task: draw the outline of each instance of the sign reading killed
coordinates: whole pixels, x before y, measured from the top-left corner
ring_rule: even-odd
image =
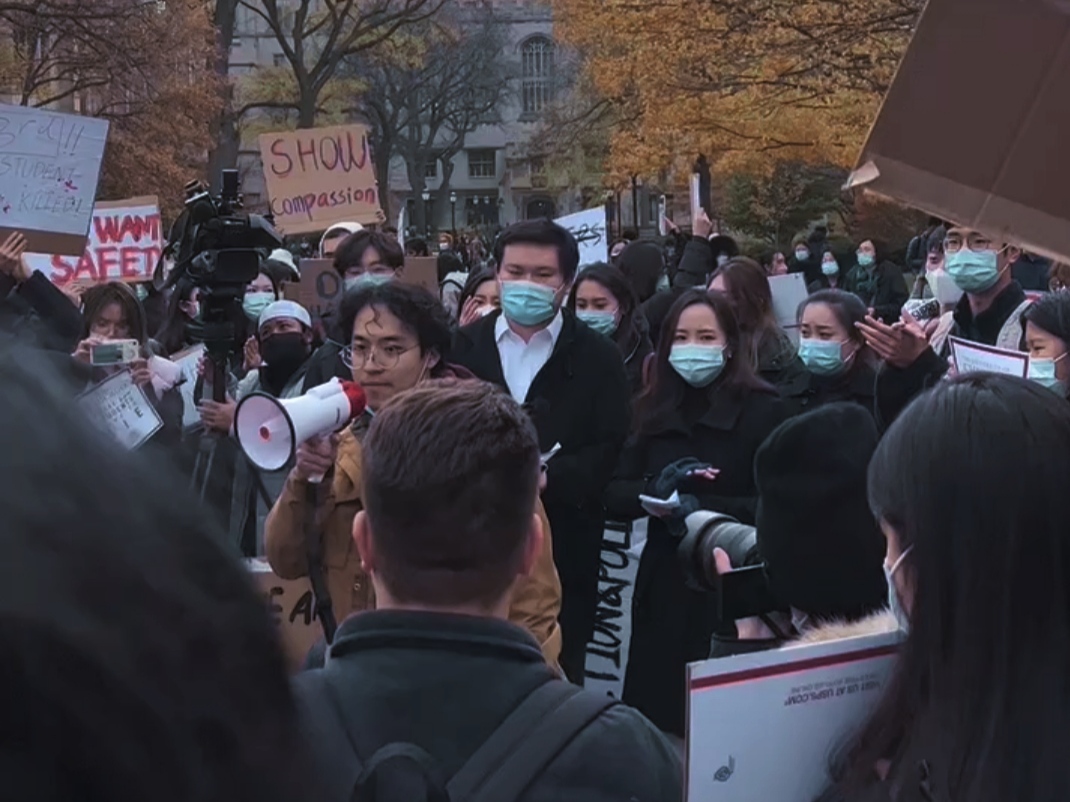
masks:
[[[262,134],[259,141],[271,206],[277,228],[287,234],[300,234],[321,231],[338,222],[351,221],[370,224],[376,222],[380,206],[366,128],[362,124]]]
[[[162,249],[162,229],[159,208],[155,196],[112,202],[98,202],[94,209],[87,243],[81,256],[69,256],[62,254],[27,254],[24,258],[30,270],[39,270],[60,287],[69,283],[92,284],[113,281],[138,282],[151,280],[153,271]]]
[[[27,237],[29,251],[75,255],[82,253],[90,223],[109,122],[99,119],[58,113],[37,108],[0,104],[0,241],[13,231],[20,231]]]

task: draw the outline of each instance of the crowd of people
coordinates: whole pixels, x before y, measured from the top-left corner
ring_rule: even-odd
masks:
[[[1063,265],[1047,265],[1042,276],[1016,243],[936,219],[910,243],[902,266],[867,238],[848,257],[829,248],[820,227],[786,253],[747,256],[700,213],[689,236],[675,230],[668,243],[632,237],[612,245],[607,263],[582,265],[574,236],[546,219],[506,226],[488,254],[479,239],[439,238],[437,295],[406,281],[405,256],[429,256],[426,242],[347,222],[325,231],[317,247],[346,288],[339,306],[319,320],[285,293],[301,269],[288,250],[262,254],[260,272],[245,288],[234,346],[224,361],[202,357],[193,407],[172,364],[200,341],[203,290],[184,278],[168,292],[107,282],[72,298],[21,262],[26,240],[16,233],[0,244],[3,470],[7,529],[0,641],[14,680],[2,758],[15,780],[35,785],[42,799],[293,799],[680,800],[688,662],[885,631],[904,633],[894,677],[864,728],[837,745],[826,800],[1055,800],[1064,797],[1070,623],[1070,557],[1059,495],[1070,479],[1070,297]],[[337,377],[362,386],[368,409],[339,432],[302,441],[285,471],[259,471],[235,444],[235,408],[253,392],[290,400]],[[635,580],[622,700],[584,692],[587,647],[596,625],[602,542],[607,523],[650,518]],[[334,621],[290,684],[267,616],[235,558],[264,556],[281,579],[310,579]],[[126,371],[163,422],[148,442],[127,455],[79,416],[72,399]],[[740,563],[712,533],[722,523],[756,526],[755,550],[776,608],[738,622],[718,615],[715,584]],[[950,337],[1028,354],[1028,378],[961,373],[950,357]],[[809,291],[791,327],[776,319],[770,277],[801,272]],[[114,366],[94,362],[98,345],[136,340],[137,358]],[[214,470],[188,489],[210,440]],[[640,497],[676,501],[651,508]]]

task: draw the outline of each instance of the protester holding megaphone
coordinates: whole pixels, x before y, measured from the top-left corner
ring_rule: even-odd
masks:
[[[307,422],[312,415],[320,415],[331,402],[326,398],[316,410],[306,409],[293,416],[294,406],[286,409],[293,427],[295,465],[265,525],[265,544],[268,560],[278,576],[288,580],[310,575],[311,558],[325,574],[334,619],[340,623],[350,613],[375,608],[374,593],[352,540],[353,517],[363,508],[361,440],[372,416],[394,397],[425,381],[447,378],[476,379],[468,372],[444,361],[451,342],[451,319],[439,300],[421,288],[396,282],[368,284],[346,294],[340,308],[339,321],[350,342],[342,352],[354,380],[365,392],[368,411],[339,433],[323,431],[320,436],[303,437],[314,432]],[[549,662],[555,662],[561,648],[557,620],[560,604],[560,587],[548,537],[533,575],[520,583],[513,595],[510,620],[527,628],[538,639]],[[312,539],[306,533],[315,508],[309,508],[308,487],[322,478]],[[544,531],[550,530],[540,503],[536,511],[543,517]],[[239,412],[239,430],[244,425]]]

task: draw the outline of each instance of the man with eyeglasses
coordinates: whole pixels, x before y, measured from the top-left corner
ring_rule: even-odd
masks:
[[[1023,336],[1021,315],[1030,302],[1022,288],[1012,277],[1011,270],[1021,255],[1021,249],[1013,244],[997,240],[982,232],[961,226],[953,226],[948,229],[944,244],[946,272],[964,294],[954,309],[950,335],[982,344],[1012,350],[1021,349]],[[900,322],[888,325],[869,317],[859,327],[871,348],[886,363],[877,380],[877,404],[881,422],[887,426],[916,395],[939,380],[948,370],[949,345],[945,340],[938,354],[930,345],[927,331],[905,312]]]

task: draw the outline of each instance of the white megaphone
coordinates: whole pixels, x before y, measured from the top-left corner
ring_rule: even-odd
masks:
[[[242,399],[235,411],[235,433],[240,446],[252,463],[261,469],[270,471],[282,469],[294,456],[297,446],[308,439],[337,431],[366,410],[366,396],[359,384],[334,378],[330,382],[310,389],[302,397],[282,400],[263,393],[254,393]]]

